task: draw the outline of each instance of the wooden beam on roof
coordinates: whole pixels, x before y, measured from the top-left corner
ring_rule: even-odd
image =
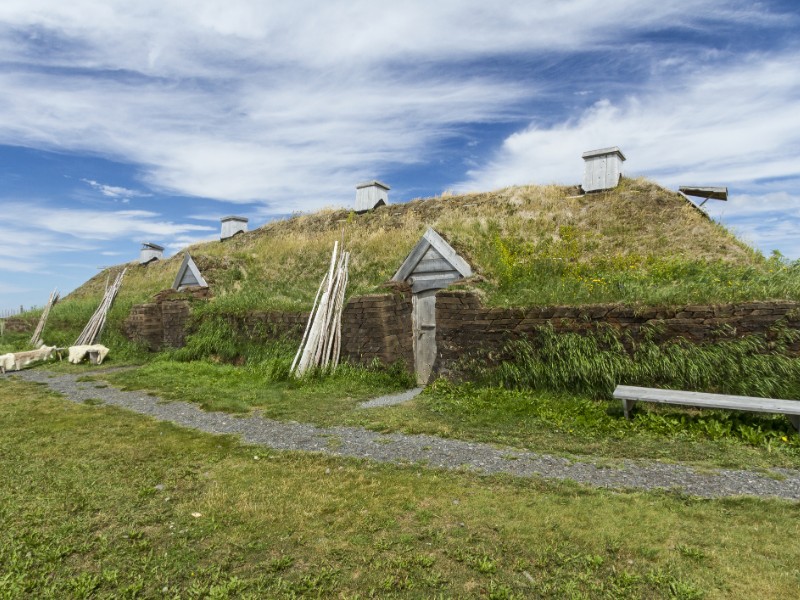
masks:
[[[686,195],[708,199],[727,201],[728,197],[728,192],[727,187],[697,186],[680,186],[679,191]]]

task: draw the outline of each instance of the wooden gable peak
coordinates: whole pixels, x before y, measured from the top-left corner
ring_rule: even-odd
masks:
[[[392,279],[394,281],[410,281],[413,291],[444,287],[456,279],[470,277],[473,273],[469,264],[432,228],[428,229],[411,251]]]
[[[183,261],[172,286],[172,289],[177,290],[187,287],[199,286],[200,287],[208,287],[207,283],[201,274],[198,268],[188,252],[186,252]]]

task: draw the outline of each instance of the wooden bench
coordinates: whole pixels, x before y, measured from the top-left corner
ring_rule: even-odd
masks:
[[[787,417],[795,428],[800,432],[800,401],[694,392],[619,385],[614,391],[613,397],[622,400],[624,413],[626,418],[631,418],[631,411],[636,401],[652,402],[709,408],[730,409],[734,410],[783,414]]]

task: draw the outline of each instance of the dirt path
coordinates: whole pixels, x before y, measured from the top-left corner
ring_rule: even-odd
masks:
[[[94,382],[78,382],[77,375],[57,374],[37,369],[18,372],[13,375],[23,380],[44,383],[73,402],[82,402],[91,399],[187,427],[210,433],[239,435],[244,442],[282,450],[314,451],[332,455],[403,464],[421,463],[433,468],[464,469],[486,474],[502,473],[523,477],[539,476],[548,479],[571,480],[591,486],[621,489],[674,489],[701,497],[720,497],[746,495],[800,500],[800,470],[774,469],[771,475],[752,471],[719,469],[713,470],[648,461],[621,461],[617,467],[602,466],[533,452],[425,435],[382,434],[354,427],[317,427],[312,425],[266,419],[258,415],[243,417],[220,412],[208,412],[191,403],[164,401],[155,396],[139,392],[127,392],[111,387],[98,388]]]

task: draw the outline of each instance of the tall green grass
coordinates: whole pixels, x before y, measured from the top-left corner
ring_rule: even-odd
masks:
[[[245,316],[250,309],[249,300],[242,301],[235,296],[228,296],[208,303],[198,303],[194,305],[190,330],[183,348],[168,352],[169,357],[179,361],[201,360],[211,358],[219,362],[253,365],[257,364],[283,362],[288,358],[287,370],[299,342],[280,335],[263,323],[251,325],[257,329],[245,332],[241,330],[241,318]]]
[[[713,343],[695,344],[681,340],[656,343],[653,329],[638,342],[609,328],[587,335],[573,333],[559,334],[547,327],[541,328],[533,338],[509,342],[504,350],[508,358],[494,369],[475,364],[471,369],[486,383],[521,389],[534,389],[581,394],[596,397],[609,398],[615,386],[621,384],[779,398],[800,399],[800,359],[787,354],[789,344],[797,340],[800,334],[792,330],[778,330],[772,339],[755,335],[733,340],[720,340]]]
[[[619,303],[643,305],[670,305],[735,302],[772,299],[800,300],[800,260],[790,261],[775,253],[768,259],[762,259],[749,263],[736,263],[724,260],[695,259],[682,255],[661,256],[653,252],[643,254],[627,251],[614,253],[594,254],[584,232],[571,227],[561,227],[558,242],[547,239],[534,243],[519,236],[502,236],[496,232],[480,240],[481,257],[494,277],[481,284],[489,304],[501,306],[570,305],[601,303]]]
[[[72,345],[91,317],[100,302],[99,298],[79,297],[55,304],[43,332],[42,339],[46,345],[64,348]],[[107,315],[107,320],[98,342],[109,347],[112,351],[107,359],[109,361],[140,362],[146,359],[147,353],[145,348],[124,336],[122,329],[122,323],[129,313],[135,301],[131,298],[117,299]],[[28,342],[33,330],[33,325],[30,332],[13,334],[6,332],[0,340],[0,350],[7,352],[15,352],[28,349]],[[38,317],[41,311],[28,313],[26,316]]]

